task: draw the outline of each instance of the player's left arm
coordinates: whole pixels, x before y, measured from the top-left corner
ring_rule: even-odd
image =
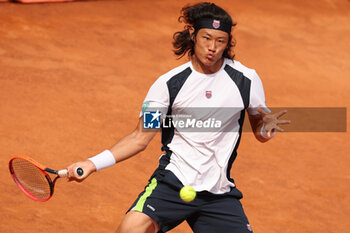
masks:
[[[282,132],[284,131],[280,126],[280,125],[289,124],[292,122],[289,120],[283,120],[279,119],[279,118],[287,113],[287,110],[284,110],[277,113],[269,113],[265,112],[262,108],[257,108],[258,114],[253,115],[248,113],[251,126],[253,132],[257,140],[261,142],[266,142],[268,141],[275,135],[276,131]]]
[[[252,130],[257,140],[261,142],[267,142],[275,135],[276,131],[283,132],[284,130],[279,126],[284,124],[288,124],[291,122],[288,120],[280,120],[279,118],[287,113],[286,109],[277,113],[271,113],[269,109],[266,107],[265,100],[265,95],[263,85],[261,80],[255,70],[250,70],[245,74],[251,79],[250,94],[249,105],[247,109]]]

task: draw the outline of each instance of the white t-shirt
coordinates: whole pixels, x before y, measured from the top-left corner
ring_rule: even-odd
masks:
[[[204,130],[197,128],[193,129],[193,122],[186,126],[174,126],[173,134],[167,146],[172,152],[169,163],[165,169],[172,171],[183,184],[192,186],[197,191],[207,191],[218,194],[228,192],[235,185],[230,176],[230,170],[235,157],[241,134],[242,120],[242,113],[246,108],[250,115],[258,114],[256,108],[261,107],[269,111],[266,107],[263,87],[260,79],[255,70],[247,68],[239,62],[225,59],[220,70],[212,74],[203,74],[196,71],[193,67],[191,61],[178,67],[159,77],[151,87],[143,103],[148,109],[161,109],[164,118],[171,102],[169,91],[170,80],[182,75],[184,81],[181,87],[172,103],[170,115],[191,116],[195,115],[196,121],[211,119],[210,130]],[[220,130],[215,129],[214,124],[220,122]]]

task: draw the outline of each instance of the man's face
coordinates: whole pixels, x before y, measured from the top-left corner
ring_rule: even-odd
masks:
[[[229,39],[228,33],[219,30],[211,29],[204,29],[199,30],[196,36],[195,47],[195,55],[200,62],[204,65],[209,67],[217,65],[218,61],[220,61],[224,52],[227,47]]]

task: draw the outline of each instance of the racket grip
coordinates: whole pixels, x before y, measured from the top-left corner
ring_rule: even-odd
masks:
[[[61,170],[57,171],[58,176],[61,177],[66,177],[68,173],[68,170],[66,169]],[[75,170],[75,171],[78,176],[82,176],[84,174],[84,170],[80,167],[77,167]]]
[[[64,170],[59,170],[57,173],[59,177],[66,177],[68,173],[67,169],[62,169]]]

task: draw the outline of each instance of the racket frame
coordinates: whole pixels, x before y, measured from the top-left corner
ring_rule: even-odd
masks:
[[[54,185],[56,181],[60,177],[58,174],[59,171],[48,168],[29,157],[24,155],[16,155],[11,158],[9,162],[9,167],[10,173],[13,179],[17,185],[21,190],[24,193],[30,198],[36,201],[44,202],[48,200],[53,196],[54,190]],[[40,170],[48,181],[50,188],[50,194],[47,198],[43,199],[41,199],[33,195],[28,191],[27,191],[17,178],[12,166],[12,163],[14,159],[22,159],[26,160],[32,164]],[[57,175],[53,181],[52,180],[48,174],[48,173],[55,174]]]

